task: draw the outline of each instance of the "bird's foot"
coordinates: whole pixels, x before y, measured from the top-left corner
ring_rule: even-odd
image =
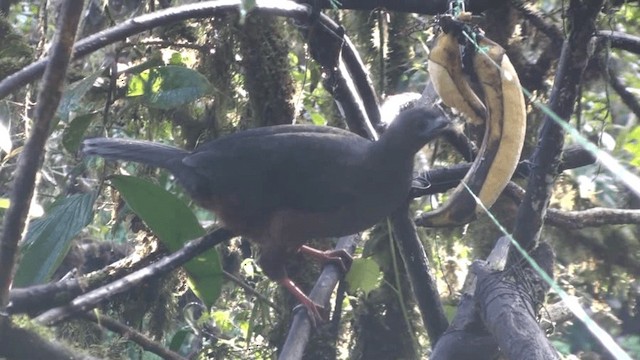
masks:
[[[317,260],[322,264],[331,263],[335,264],[341,268],[344,273],[348,272],[352,264],[353,260],[352,256],[344,249],[336,250],[331,250],[323,251],[304,245],[300,247],[300,252],[308,255]]]
[[[301,304],[295,307],[293,311],[297,311],[302,305],[306,308],[310,321],[315,329],[317,322],[324,323],[328,322],[329,318],[329,314],[327,310],[322,306],[317,304],[307,296],[304,293],[292,280],[287,277],[277,281],[286,288]]]
[[[324,307],[311,302],[311,304],[304,304],[302,303],[295,306],[292,311],[295,315],[299,311],[305,310],[307,314],[312,327],[315,329],[320,325],[325,324],[329,322],[329,313]]]

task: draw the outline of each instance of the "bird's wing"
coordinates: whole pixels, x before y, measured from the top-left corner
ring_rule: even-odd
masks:
[[[261,202],[260,206],[266,208],[289,209],[312,212],[328,212],[336,210],[355,200],[359,196],[362,189],[358,185],[366,178],[363,174],[369,170],[361,167],[369,141],[356,135],[351,136],[333,132],[316,132],[301,131],[297,132],[275,133],[266,135],[237,137],[235,141],[215,141],[187,156],[182,162],[209,180],[213,192],[245,199],[250,202]]]
[[[267,139],[274,136],[279,137],[286,134],[295,134],[303,136],[311,134],[332,134],[348,138],[354,138],[362,140],[363,138],[356,134],[346,130],[334,127],[326,126],[304,125],[277,125],[275,126],[259,127],[233,133],[201,145],[196,151],[205,151],[209,149],[220,149],[224,146],[227,146],[231,143],[249,141],[254,138],[259,138]]]

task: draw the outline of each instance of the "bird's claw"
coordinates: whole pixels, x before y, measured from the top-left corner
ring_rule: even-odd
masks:
[[[321,251],[311,247],[304,245],[300,249],[300,251],[320,261],[323,265],[327,263],[332,263],[340,267],[344,273],[348,272],[352,264],[353,260],[352,256],[344,249]]]
[[[317,328],[318,324],[328,323],[329,319],[329,313],[324,307],[314,303],[310,302],[311,303],[302,303],[297,305],[293,308],[293,312],[295,313],[304,309],[307,313],[310,322],[313,328]]]

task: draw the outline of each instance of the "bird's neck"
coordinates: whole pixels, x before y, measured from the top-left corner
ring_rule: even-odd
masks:
[[[400,129],[389,128],[380,138],[380,139],[372,144],[372,157],[377,158],[384,159],[388,162],[409,161],[412,163],[415,154],[422,146],[422,144],[417,144],[413,135],[401,133]]]
[[[369,155],[369,166],[373,169],[378,169],[378,177],[377,181],[388,182],[386,181],[394,182],[402,180],[404,183],[405,178],[411,176],[413,169],[415,150],[399,137],[389,137],[384,134],[379,140],[371,144]]]

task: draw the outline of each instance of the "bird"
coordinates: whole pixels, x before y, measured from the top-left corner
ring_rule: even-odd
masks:
[[[117,138],[91,138],[84,140],[81,150],[85,156],[99,156],[106,159],[130,161],[167,169],[197,204],[213,212],[227,229],[258,244],[260,251],[258,262],[266,276],[284,286],[308,311],[312,319],[322,319],[323,307],[313,302],[288,276],[285,265],[287,259],[299,252],[307,254],[324,263],[335,262],[348,272],[352,257],[344,250],[319,251],[304,244],[310,239],[345,236],[363,231],[380,221],[408,201],[413,175],[414,155],[425,145],[440,135],[451,124],[440,110],[424,105],[402,110],[375,142],[345,130],[327,126],[303,125],[279,125],[255,128],[230,134],[202,144],[192,151],[154,142]]]

